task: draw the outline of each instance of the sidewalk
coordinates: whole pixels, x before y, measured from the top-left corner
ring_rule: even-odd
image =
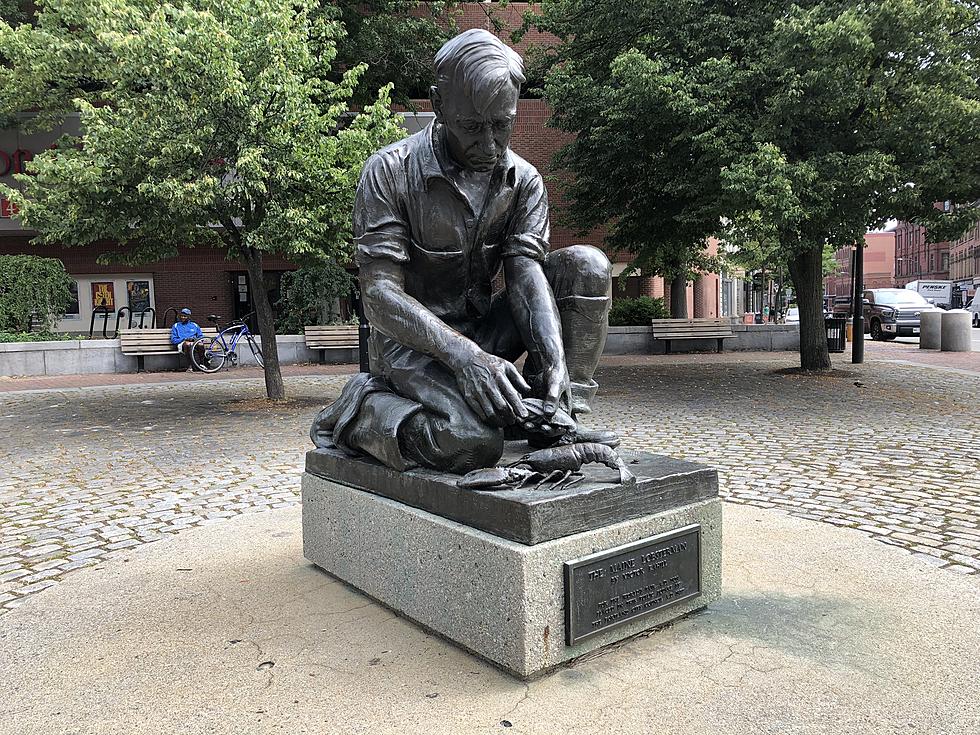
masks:
[[[462,735],[496,733],[644,735],[650,733],[849,735],[977,733],[976,683],[980,674],[980,586],[977,579],[950,575],[853,531],[787,517],[777,512],[729,505],[725,506],[724,596],[705,611],[649,634],[643,634],[529,683],[520,682],[411,623],[310,565],[302,556],[299,508],[249,515],[181,534],[151,547],[123,551],[39,595],[0,619],[0,670],[4,671],[3,730],[6,735],[118,734],[261,735],[276,733]]]
[[[210,381],[253,380],[263,378],[263,369],[256,367],[238,367],[211,374],[179,371],[74,375],[56,376],[10,377],[0,376],[0,393],[9,392],[48,390],[55,389],[59,390],[121,385],[131,385]],[[328,365],[306,364],[302,365],[286,365],[281,368],[284,377],[351,374],[357,371],[357,364]]]
[[[113,386],[188,383],[207,381],[255,380],[263,378],[263,371],[256,367],[237,367],[211,374],[195,372],[174,371],[21,377],[0,376],[0,393],[28,391],[59,390]],[[782,365],[793,353],[754,352],[732,353],[715,354],[637,355],[607,356],[602,358],[602,366],[648,365],[657,364],[686,364],[693,361],[706,364],[774,362]],[[282,365],[283,377],[298,377],[353,374],[358,371],[358,364],[319,365],[315,364]]]
[[[237,367],[212,374],[179,372],[158,372],[22,377],[0,376],[0,393],[57,389],[58,390],[120,385],[132,385],[211,381],[253,380],[263,378],[262,369],[255,367]],[[915,365],[980,374],[980,352],[958,353],[919,350],[918,344],[905,342],[881,343],[866,341],[866,361]],[[729,364],[772,363],[782,368],[789,361],[798,365],[796,352],[724,352],[720,353],[695,353],[663,355],[610,355],[602,357],[601,366],[640,366],[664,364]],[[283,377],[292,377],[353,374],[358,370],[357,364],[326,365],[305,364],[282,366]],[[831,355],[834,368],[845,369],[850,365],[850,344],[846,353]]]
[[[946,352],[920,349],[917,341],[874,342],[870,340],[865,340],[865,355],[868,360],[889,362],[899,364],[904,363],[980,374],[980,352]],[[848,352],[837,357],[850,361],[850,344],[848,344]],[[838,362],[844,362],[838,358]]]

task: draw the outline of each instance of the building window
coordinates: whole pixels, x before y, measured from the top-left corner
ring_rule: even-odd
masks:
[[[71,281],[70,296],[71,299],[66,309],[64,317],[68,319],[80,319],[79,294],[79,287],[78,281]]]
[[[949,268],[949,253],[943,253],[941,257],[942,258],[941,262],[942,262],[941,270],[946,272]]]
[[[403,125],[407,130],[409,134],[413,134],[429,126],[435,118],[434,112],[402,112],[403,121]]]

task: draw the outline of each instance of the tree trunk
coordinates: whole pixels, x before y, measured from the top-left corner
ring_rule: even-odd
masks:
[[[686,293],[687,283],[685,275],[673,277],[670,284],[670,312],[671,318],[688,318]]]
[[[267,397],[271,400],[283,400],[286,396],[279,362],[273,310],[265,285],[261,250],[243,246],[244,258],[248,274],[250,290],[258,321],[262,344],[262,350]]]
[[[823,315],[822,244],[817,244],[804,251],[798,253],[789,263],[790,275],[795,288],[800,318],[800,347],[801,369],[809,371],[823,371],[830,370],[831,366]]]

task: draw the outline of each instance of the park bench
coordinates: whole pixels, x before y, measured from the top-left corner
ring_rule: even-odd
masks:
[[[308,348],[318,350],[321,364],[325,362],[325,350],[330,349],[359,349],[358,325],[317,325],[315,326],[306,326],[304,330],[305,344]]]
[[[717,341],[717,351],[722,352],[725,339],[734,338],[731,322],[729,318],[700,318],[696,319],[652,319],[653,335],[654,339],[665,341],[665,354],[671,354],[671,340],[690,339],[688,340],[712,339]]]
[[[137,356],[137,372],[145,371],[144,358],[148,355],[178,355],[177,347],[170,342],[171,329],[165,328],[156,329],[119,329],[120,350],[124,354]],[[214,337],[217,333],[217,329],[209,327],[201,329],[205,336]]]

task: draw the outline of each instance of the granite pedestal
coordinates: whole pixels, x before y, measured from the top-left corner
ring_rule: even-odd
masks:
[[[619,485],[616,471],[589,465],[583,482],[562,490],[461,491],[454,476],[421,469],[398,474],[370,459],[350,459],[333,449],[309,451],[302,489],[304,554],[310,561],[399,613],[523,679],[706,606],[720,595],[722,518],[715,471],[700,465],[644,453],[623,455],[638,478],[635,485]]]

